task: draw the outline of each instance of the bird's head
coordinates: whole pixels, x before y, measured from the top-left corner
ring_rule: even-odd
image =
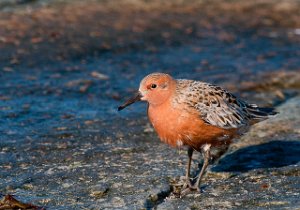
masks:
[[[155,106],[157,106],[164,103],[171,96],[174,91],[176,87],[176,82],[170,75],[163,73],[152,73],[143,78],[143,79],[140,83],[139,89],[137,94],[133,97],[126,101],[123,105],[119,106],[118,110],[120,111],[121,110],[133,103],[140,100],[145,101],[147,101],[150,105]]]

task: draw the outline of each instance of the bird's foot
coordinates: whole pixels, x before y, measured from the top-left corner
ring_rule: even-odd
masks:
[[[181,198],[187,195],[188,194],[193,193],[191,192],[196,192],[201,193],[201,190],[199,186],[191,185],[191,184],[185,188],[182,188],[181,193],[180,191],[180,196]]]
[[[183,185],[181,189],[182,190],[186,190],[184,189],[191,188],[193,186],[190,180],[191,179],[187,179]]]

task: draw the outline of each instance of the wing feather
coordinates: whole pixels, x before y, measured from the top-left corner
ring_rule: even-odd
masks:
[[[178,103],[184,103],[188,106],[197,110],[200,116],[206,123],[226,129],[234,128],[238,128],[246,126],[250,124],[252,120],[256,120],[260,121],[268,118],[269,114],[275,114],[272,108],[260,108],[254,104],[249,104],[239,99],[232,94],[225,90],[220,87],[207,83],[189,80],[178,80],[178,87],[176,90],[177,94],[176,101]]]

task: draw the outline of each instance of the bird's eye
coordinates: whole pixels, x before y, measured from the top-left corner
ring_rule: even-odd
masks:
[[[156,84],[152,84],[151,87],[152,89],[153,87],[153,89],[157,87],[157,85]]]

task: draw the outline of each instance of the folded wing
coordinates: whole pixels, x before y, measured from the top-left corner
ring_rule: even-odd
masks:
[[[273,108],[261,108],[254,104],[249,104],[239,99],[227,91],[217,86],[206,83],[195,81],[188,80],[189,82],[186,81],[182,83],[186,86],[185,91],[180,93],[181,97],[183,97],[186,99],[179,101],[186,101],[187,105],[193,107],[198,111],[200,116],[206,123],[226,129],[243,127],[266,119],[271,115],[277,114],[275,113]],[[179,81],[179,86],[181,85],[182,81]]]

